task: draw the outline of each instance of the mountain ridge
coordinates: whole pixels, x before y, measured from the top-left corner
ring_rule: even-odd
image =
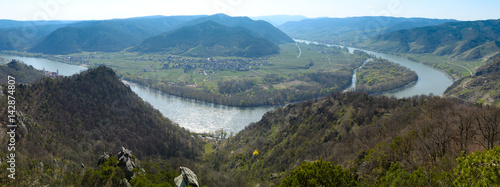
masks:
[[[275,27],[271,24],[263,20],[259,20],[255,21],[248,17],[232,17],[225,14],[217,14],[209,16],[203,17],[188,22],[180,26],[188,26],[198,24],[210,20],[218,23],[225,26],[230,27],[240,27],[245,28],[256,33],[255,37],[260,37],[265,38],[271,41],[276,44],[293,43],[293,39],[291,38],[279,29]]]
[[[167,33],[146,39],[138,46],[132,49],[133,51],[146,52],[166,52],[175,54],[201,57],[224,56],[259,57],[279,53],[279,47],[267,39],[255,37],[251,33],[251,31],[244,28],[231,28],[210,20],[191,26],[186,26]]]
[[[313,40],[319,40],[324,42],[342,44],[348,44],[360,42],[382,33],[408,28],[412,28],[424,26],[440,24],[446,22],[455,21],[457,20],[446,20],[422,18],[405,18],[378,16],[365,16],[361,17],[334,18],[325,17],[306,19],[299,21],[290,21],[277,27],[292,37],[300,39]]]
[[[92,21],[83,21],[71,24],[56,30],[49,34],[35,45],[28,50],[30,52],[50,54],[66,54],[82,52],[94,52],[98,51],[113,52],[120,51],[124,49],[138,44],[147,38],[167,31],[184,22],[200,16],[171,16],[169,17],[143,17],[123,19],[119,19]]]
[[[478,21],[473,21],[451,22],[433,26],[421,27],[412,29],[400,30],[385,34],[378,35],[360,45],[372,49],[376,49],[380,51],[384,51],[408,53],[423,53],[441,56],[448,55],[454,58],[466,60],[474,60],[493,55],[500,49],[500,20],[482,20]]]

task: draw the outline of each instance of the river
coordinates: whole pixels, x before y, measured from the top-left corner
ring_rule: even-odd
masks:
[[[239,132],[250,123],[259,121],[265,113],[273,109],[273,107],[257,107],[251,108],[231,107],[190,100],[162,93],[133,84],[127,83],[133,91],[139,95],[144,100],[148,102],[165,116],[177,123],[181,126],[193,132],[212,132],[222,128],[228,132]],[[429,94],[440,95],[454,82],[442,72],[425,65],[412,62],[404,58],[397,56],[363,50],[378,57],[382,57],[406,67],[410,68],[418,74],[419,78],[416,84],[394,92],[385,94],[389,96],[402,97],[409,97],[414,95]],[[59,71],[59,74],[67,76],[75,74],[86,69],[85,67],[67,64],[45,59],[4,55],[0,55],[0,57],[7,59],[18,59],[37,69],[43,69],[54,72]],[[352,52],[356,48],[348,48]]]
[[[426,95],[430,94],[437,95],[442,95],[447,88],[453,84],[453,80],[444,73],[429,66],[419,63],[413,62],[405,58],[393,55],[375,52],[356,48],[348,47],[348,48],[351,53],[355,50],[360,50],[376,56],[376,57],[380,57],[396,63],[406,67],[416,72],[418,76],[418,80],[415,84],[408,86],[403,89],[399,89],[392,92],[385,93],[384,95],[389,96],[394,96],[398,98],[409,97],[416,95]],[[303,40],[295,40],[296,42],[305,43],[312,43],[318,45],[324,45],[332,47],[337,45],[321,44],[314,42]]]
[[[201,102],[169,95],[133,84],[124,82],[137,94],[144,100],[160,111],[164,115],[181,126],[193,132],[212,132],[222,128],[226,131],[235,133],[240,131],[250,123],[259,121],[266,112],[275,109],[272,107],[256,107],[250,108],[232,107]],[[0,55],[0,58],[4,58],[8,60],[17,59],[40,70],[45,70],[54,72],[59,71],[59,74],[67,76],[75,74],[87,69],[87,68],[40,58],[24,57],[5,55]]]

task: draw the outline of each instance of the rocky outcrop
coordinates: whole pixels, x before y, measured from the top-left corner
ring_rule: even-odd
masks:
[[[99,158],[97,165],[100,166],[103,164],[109,159],[110,155],[107,154],[107,152],[103,152],[105,153]]]
[[[140,164],[139,160],[135,159],[133,156],[131,151],[123,147],[122,147],[120,152],[118,154],[118,162],[119,160],[118,166],[119,166],[125,171],[126,175],[127,178],[130,179],[135,177],[135,174],[134,169],[136,168],[139,170],[144,172],[144,170],[140,165]]]
[[[199,187],[198,180],[196,175],[193,171],[186,167],[180,167],[182,174],[175,178],[174,180],[176,187],[185,187],[189,185],[195,187]]]
[[[132,186],[127,179],[123,178],[120,182],[118,186],[121,187],[132,187]]]
[[[118,165],[122,168],[126,175],[126,178],[129,180],[135,177],[135,176],[138,171],[141,172],[145,172],[145,170],[141,167],[140,162],[140,161],[133,156],[131,150],[129,150],[122,146],[120,151],[117,155],[118,161]],[[110,157],[110,155],[109,155],[105,152],[99,159],[97,165],[100,166],[106,162]],[[133,170],[136,169],[135,171]]]

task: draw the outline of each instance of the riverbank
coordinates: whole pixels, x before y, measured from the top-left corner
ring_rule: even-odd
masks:
[[[351,53],[357,50],[363,51],[369,54],[374,55],[378,58],[382,58],[401,65],[410,69],[416,72],[419,78],[417,82],[414,86],[404,87],[407,89],[401,89],[397,92],[392,94],[394,96],[399,98],[406,97],[411,97],[415,95],[426,95],[430,94],[437,95],[442,95],[449,86],[453,84],[454,79],[449,77],[448,74],[440,70],[424,64],[422,63],[414,62],[406,58],[399,56],[388,54],[376,52],[358,48],[352,47],[347,47]],[[295,39],[296,42],[311,43],[318,45],[332,46],[336,47],[340,47],[344,48],[346,46],[334,45],[325,43],[315,42],[304,40],[300,40]]]
[[[366,64],[361,68],[357,72],[356,91],[364,92],[375,95],[379,93],[383,93],[388,91],[397,89],[401,88],[410,83],[418,80],[418,75],[413,71],[408,68],[402,66],[393,62],[383,59],[378,58]]]
[[[450,60],[451,57],[445,56],[439,56],[430,54],[408,53],[399,53],[387,51],[382,51],[375,49],[369,49],[359,46],[354,47],[365,50],[371,50],[379,53],[383,53],[401,57],[409,60],[413,62],[423,64],[440,71],[444,73],[451,79],[455,81],[462,78],[466,76],[470,76],[474,74],[473,70],[478,67],[484,64],[484,60],[468,60],[470,61],[464,60],[460,61]],[[459,67],[458,69],[450,67],[449,65]],[[467,65],[471,67],[467,67]]]
[[[164,93],[182,98],[190,99],[197,101],[235,107],[261,107],[278,106],[326,96],[333,92],[341,91],[349,87],[352,75],[349,74],[345,72],[318,72],[301,74],[288,77],[277,83],[273,83],[266,86],[262,86],[254,87],[241,93],[231,94],[222,94],[216,91],[175,84],[177,83],[167,83],[133,77],[126,77],[122,76],[121,78],[145,87],[160,91]],[[274,88],[276,85],[285,84],[290,84],[283,88]],[[262,87],[268,87],[267,89]]]

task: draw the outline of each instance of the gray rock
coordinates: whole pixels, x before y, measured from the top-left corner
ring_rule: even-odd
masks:
[[[108,155],[105,151],[104,153],[99,159],[97,165],[100,166],[103,164],[109,159],[110,155]]]
[[[120,187],[132,187],[132,186],[126,178],[124,178],[120,181],[119,186]]]
[[[123,147],[122,147],[120,152],[118,154],[118,162],[119,160],[118,166],[122,167],[124,170],[127,176],[125,176],[129,179],[134,178],[135,176],[134,168],[136,168],[142,171],[144,171],[140,165],[140,163],[137,159],[133,158],[132,152],[129,150]]]
[[[182,173],[181,175],[180,175],[174,179],[174,184],[175,182],[176,187],[185,187],[187,186],[184,180],[183,179]]]
[[[186,167],[180,167],[182,174],[175,178],[174,181],[177,187],[184,187],[188,185],[190,185],[194,187],[199,187],[198,180],[196,175],[193,171]]]
[[[269,179],[270,180],[277,179],[275,178],[280,178],[283,174],[284,173],[271,173],[271,175]]]

